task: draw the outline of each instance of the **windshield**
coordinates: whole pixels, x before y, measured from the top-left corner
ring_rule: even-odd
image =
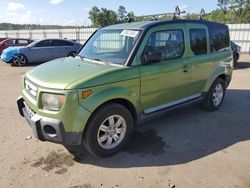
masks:
[[[139,36],[140,32],[141,31],[131,30],[99,30],[93,35],[80,52],[79,55],[85,58],[91,59],[99,61],[102,61],[106,63],[110,63],[124,65],[136,42]]]

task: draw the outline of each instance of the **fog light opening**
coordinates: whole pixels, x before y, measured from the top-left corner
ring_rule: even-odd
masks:
[[[43,128],[44,132],[50,137],[56,137],[56,129],[49,125],[45,125]]]

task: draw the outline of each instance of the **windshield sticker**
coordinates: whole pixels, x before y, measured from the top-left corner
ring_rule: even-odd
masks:
[[[128,30],[123,30],[121,33],[121,35],[135,38],[138,34],[139,32],[140,31]]]

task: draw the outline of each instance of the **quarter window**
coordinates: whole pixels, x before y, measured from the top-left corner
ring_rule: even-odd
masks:
[[[190,32],[190,40],[191,48],[194,54],[196,55],[200,55],[207,54],[207,39],[206,30],[202,29],[191,29]]]
[[[170,31],[160,31],[152,33],[149,39],[148,40],[143,53],[158,52],[162,53],[161,54],[162,60],[169,59],[177,58],[182,56],[184,51],[184,39],[183,32],[180,30],[172,30]]]
[[[213,26],[213,29],[211,29],[211,34],[212,42],[213,46],[212,44],[211,49],[212,52],[217,51],[219,51],[229,47],[230,46],[230,42],[229,31],[227,27],[223,26]]]

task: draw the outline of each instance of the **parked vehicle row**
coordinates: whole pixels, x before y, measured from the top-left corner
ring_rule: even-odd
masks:
[[[73,41],[62,39],[45,39],[39,41],[33,42],[29,44],[25,47],[19,47],[16,45],[3,50],[1,57],[1,58],[4,62],[12,64],[14,66],[21,66],[25,65],[29,63],[39,63],[48,61],[59,58],[70,56],[75,56],[78,51],[80,50],[81,46],[82,45],[78,43]],[[11,39],[11,41],[21,41],[21,39]],[[29,39],[27,42],[31,42]]]

